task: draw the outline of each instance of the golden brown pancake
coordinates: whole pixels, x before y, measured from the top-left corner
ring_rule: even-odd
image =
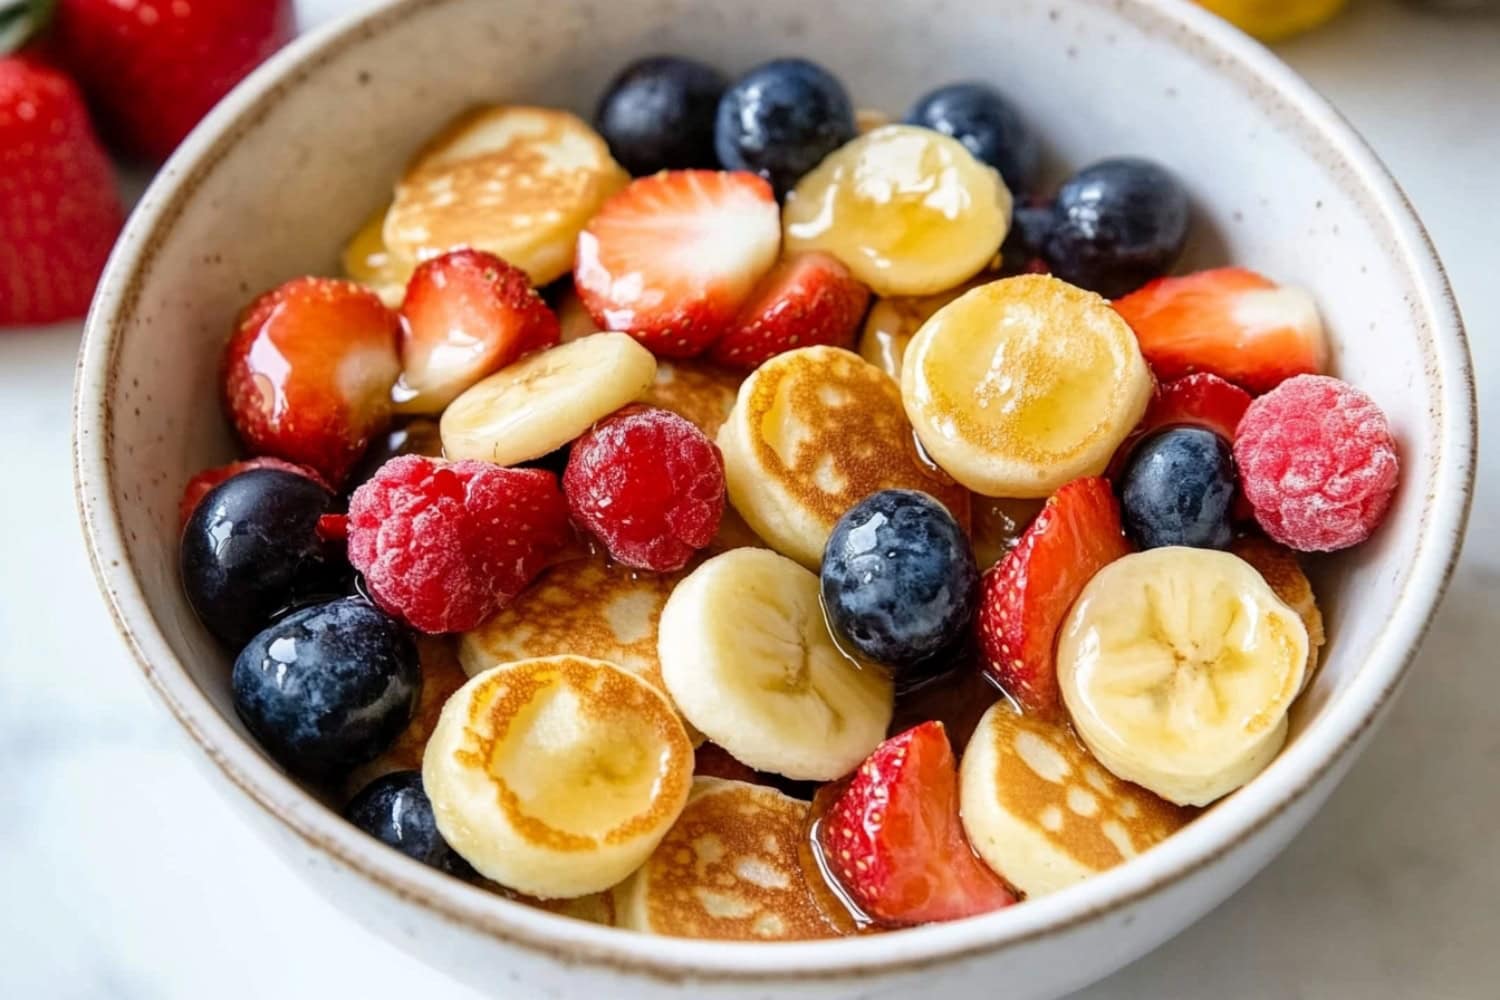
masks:
[[[452,636],[417,635],[416,640],[421,664],[422,684],[418,705],[411,721],[386,751],[351,774],[346,786],[351,796],[375,779],[393,771],[420,770],[426,744],[446,700],[469,679],[460,666]]]
[[[712,440],[733,408],[742,376],[738,373],[702,362],[689,360],[670,361],[659,357],[655,382],[642,399],[645,404],[669,410],[692,422]]]
[[[873,304],[863,326],[858,348],[860,355],[899,381],[902,358],[906,348],[924,322],[944,306],[968,290],[995,278],[994,274],[987,272],[952,289],[927,296],[895,296],[879,298]]]

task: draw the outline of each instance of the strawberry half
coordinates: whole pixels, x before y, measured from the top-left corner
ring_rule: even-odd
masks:
[[[867,916],[883,924],[900,926],[957,919],[996,910],[1017,901],[1008,886],[975,856],[963,832],[959,814],[956,763],[942,722],[926,722],[882,742],[855,773],[848,786],[835,800],[818,826],[819,846],[830,871],[851,901]]]
[[[249,451],[309,466],[332,485],[339,485],[372,438],[390,423],[391,389],[399,373],[397,316],[371,291],[350,281],[304,276],[260,296],[245,311],[226,348],[223,371],[224,402],[233,425]]]
[[[402,306],[401,358],[403,370],[397,393],[403,413],[438,413],[467,387],[530,351],[558,344],[560,336],[559,320],[534,289],[526,272],[490,253],[463,248],[426,261],[416,268],[408,284]]]
[[[1279,286],[1266,277],[1242,268],[1221,268],[1173,278],[1161,278],[1114,302],[1114,307],[1136,334],[1143,354],[1159,379],[1170,380],[1198,372],[1212,372],[1255,393],[1266,392],[1294,374],[1321,373],[1326,363],[1327,350],[1322,326],[1313,298],[1301,288]]]
[[[1117,450],[1110,464],[1108,478],[1117,481],[1132,450],[1144,438],[1159,429],[1174,426],[1199,426],[1214,432],[1232,446],[1235,436],[1235,428],[1253,399],[1245,390],[1213,374],[1198,373],[1158,386],[1145,416]]]
[[[667,171],[636,180],[609,199],[579,236],[573,282],[584,305],[600,329],[628,332],[659,356],[686,357],[700,354],[729,330],[730,325],[759,280],[774,265],[779,249],[781,232],[778,206],[769,183],[749,172]]]
[[[800,347],[819,345],[851,347],[869,301],[870,293],[836,257],[818,251],[796,254],[781,261],[761,280],[729,326],[728,331],[711,347],[710,359],[728,366],[752,369],[776,355]]]
[[[980,643],[987,670],[1025,711],[1055,717],[1062,702],[1055,669],[1055,640],[1058,629],[1084,586],[1102,567],[1132,551],[1123,534],[1118,504],[1107,479],[1091,476],[1064,484],[1049,500],[1010,553],[983,576],[977,619]]]

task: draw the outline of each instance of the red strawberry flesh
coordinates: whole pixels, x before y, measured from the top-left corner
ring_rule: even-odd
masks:
[[[785,258],[761,280],[711,352],[711,359],[727,366],[753,368],[779,353],[802,347],[821,345],[851,347],[869,301],[869,291],[839,260],[823,252],[807,252]]]

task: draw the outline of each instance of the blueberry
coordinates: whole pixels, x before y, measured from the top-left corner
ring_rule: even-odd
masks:
[[[1183,250],[1189,223],[1188,196],[1174,176],[1163,167],[1141,158],[1118,158],[1099,162],[1078,172],[1060,187],[1054,206],[1053,226],[1045,241],[1045,259],[1056,277],[1115,299],[1168,272]]]
[[[751,171],[770,181],[779,198],[792,188],[798,180],[834,150],[853,139],[857,133],[850,99],[839,81],[821,67],[802,59],[786,58],[765,63],[740,78],[725,93],[716,110],[715,145],[718,157],[725,169]]]
[[[1181,427],[1162,431],[1136,446],[1123,473],[1122,514],[1126,534],[1142,549],[1176,545],[1220,549],[1227,548],[1231,539],[1231,509],[1236,484],[1230,448],[1217,434],[1203,428]]]
[[[729,82],[719,71],[696,61],[670,56],[653,56],[631,63],[612,81],[596,111],[595,122],[615,158],[633,175],[642,176],[666,169],[711,168],[718,166],[714,146],[715,118],[719,101]]]
[[[916,102],[907,113],[905,122],[935,130],[958,140],[978,159],[996,168],[1013,194],[1022,194],[1032,189],[1039,166],[1040,148],[1036,138],[1013,104],[991,86],[978,82],[962,82],[948,85],[928,93]]]
[[[470,877],[473,870],[443,838],[437,827],[431,803],[423,787],[420,772],[413,770],[388,773],[369,783],[348,803],[344,814],[347,819],[366,833],[412,858],[438,870],[464,878]]]
[[[916,491],[888,490],[873,494],[848,511],[836,525],[824,551],[821,569],[821,593],[825,612],[838,639],[862,655],[891,667],[903,687],[966,635],[977,603],[978,571],[967,537],[946,509],[932,497]]]
[[[234,704],[239,717],[266,751],[290,772],[316,779],[335,778],[387,749],[411,719],[420,690],[420,667],[416,645],[405,627],[359,597],[347,597],[294,612],[257,634],[236,658],[231,677]]]
[[[1031,270],[1034,263],[1043,257],[1045,243],[1053,223],[1053,209],[1051,203],[1041,204],[1017,203],[1014,208],[1011,225],[1001,249],[1003,269],[1008,273],[1017,273]]]
[[[315,595],[339,594],[349,571],[338,546],[323,540],[316,531],[319,518],[336,506],[333,494],[304,476],[275,469],[253,469],[231,477],[207,493],[185,526],[180,543],[180,573],[189,602],[208,630],[227,644],[238,647],[272,621],[282,611]]]

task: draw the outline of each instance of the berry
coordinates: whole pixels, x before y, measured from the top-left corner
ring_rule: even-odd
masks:
[[[1055,635],[1078,594],[1098,570],[1131,551],[1123,534],[1118,506],[1107,480],[1095,477],[1075,480],[1061,487],[1049,500],[1007,556],[983,575],[977,620],[981,649],[990,676],[1026,711],[1049,717],[1057,713],[1061,704],[1054,659]]]
[[[1200,373],[1158,385],[1146,414],[1118,449],[1112,459],[1108,477],[1118,482],[1130,457],[1138,443],[1156,431],[1169,427],[1190,426],[1202,427],[1215,433],[1226,442],[1232,444],[1237,426],[1252,398],[1247,392],[1215,375]]]
[[[1053,225],[1054,217],[1052,203],[1018,203],[1014,206],[1011,224],[1001,248],[1003,272],[1010,274],[1033,273],[1047,273],[1048,265],[1043,257],[1045,243]]]
[[[415,711],[421,684],[418,651],[409,633],[399,623],[358,597],[348,597],[296,611],[258,633],[236,657],[230,681],[236,712],[262,747],[288,771],[315,779],[334,779],[383,752],[406,726]]]
[[[1143,354],[1159,378],[1174,379],[1197,372],[1210,372],[1257,393],[1267,391],[1293,375],[1320,372],[1326,364],[1327,349],[1321,322],[1310,294],[1296,287],[1282,287],[1254,272],[1240,268],[1220,268],[1178,277],[1157,279],[1113,304],[1136,334]]]
[[[1040,147],[1036,138],[1013,104],[990,85],[978,82],[963,82],[944,86],[923,96],[907,112],[905,122],[929,128],[958,139],[975,157],[998,170],[1012,194],[1023,194],[1032,188],[1040,163]]]
[[[720,162],[726,169],[751,171],[770,182],[779,197],[784,196],[800,178],[833,151],[858,135],[851,103],[841,83],[826,70],[804,59],[788,58],[763,63],[736,81],[725,93],[717,108],[715,146]]]
[[[521,592],[569,538],[566,507],[553,474],[535,469],[509,469],[474,460],[445,462],[409,454],[390,460],[371,480],[355,491],[349,506],[348,555],[378,605],[421,631],[431,633],[466,631],[477,626]]]
[[[824,550],[821,567],[821,600],[835,635],[858,653],[894,669],[898,683],[909,681],[914,673],[965,637],[976,607],[979,575],[971,547],[962,529],[943,505],[922,492],[895,489],[878,492],[858,503],[837,522]]]
[[[1189,204],[1186,192],[1171,173],[1155,163],[1134,157],[1105,160],[1081,170],[1062,185],[1054,202],[1052,226],[1045,242],[1043,255],[1054,276],[1112,299],[1120,297],[1168,271],[1182,252],[1188,230]]]
[[[653,56],[632,62],[611,82],[595,113],[595,123],[615,159],[635,177],[667,170],[716,167],[718,163],[713,144],[716,110],[729,81],[717,70],[693,60],[670,56]]]
[[[416,417],[398,421],[392,428],[374,439],[345,483],[345,493],[351,495],[358,487],[371,479],[390,460],[401,455],[415,455],[438,458],[443,456],[439,422],[435,419]]]
[[[251,469],[266,468],[279,470],[305,476],[326,489],[328,485],[311,469],[278,459],[261,457],[229,464],[200,471],[189,480],[179,503],[179,527],[185,527],[191,516],[207,493],[221,483],[234,476]]]
[[[778,207],[768,184],[751,174],[691,170],[665,172],[637,180],[610,198],[579,235],[574,280],[580,298],[600,330],[626,331],[655,353],[670,357],[699,355],[724,333],[757,282],[775,263],[781,236]]]
[[[1231,512],[1235,491],[1235,477],[1229,444],[1213,432],[1196,426],[1166,429],[1143,441],[1134,451],[1122,476],[1121,507],[1125,533],[1139,549],[1173,546],[1225,549],[1231,540]]]
[[[406,855],[437,870],[466,879],[473,870],[444,839],[437,827],[432,805],[423,787],[420,771],[409,770],[388,773],[372,781],[356,794],[343,811],[345,818],[366,833]]]
[[[1333,551],[1365,541],[1384,518],[1398,481],[1399,461],[1387,419],[1376,403],[1362,391],[1333,377],[1299,374],[1252,403],[1239,424],[1233,453],[1241,475],[1241,486],[1259,524],[1271,538],[1298,551]]]
[[[437,413],[475,382],[533,350],[554,346],[560,340],[559,320],[534,289],[526,272],[487,252],[463,248],[419,264],[408,283],[401,311],[401,381],[396,391],[404,412]]]
[[[305,474],[270,468],[257,468],[236,474],[208,491],[188,520],[180,541],[180,574],[190,604],[209,631],[228,645],[238,647],[287,609],[315,596],[341,593],[347,570],[337,545],[327,542],[317,531],[319,521],[336,504],[333,493]]]
[[[64,74],[30,57],[0,58],[0,326],[41,324],[79,317],[85,312],[123,217],[109,162],[91,126],[79,89]]]
[[[854,904],[868,917],[883,924],[898,926],[957,919],[992,911],[1017,901],[1005,883],[974,855],[960,824],[956,763],[944,728],[940,722],[926,722],[884,741],[858,769],[847,787],[831,806],[818,827],[819,849],[831,873]]]
[[[574,523],[601,540],[612,558],[627,566],[661,572],[681,569],[697,550],[707,546],[716,534],[724,510],[725,484],[722,457],[717,447],[694,424],[670,411],[633,405],[599,422],[573,444],[562,482]]]
[[[245,311],[225,350],[223,382],[226,409],[239,436],[249,451],[312,467],[329,483],[340,484],[372,438],[389,426],[392,387],[399,373],[397,318],[372,291],[349,281],[309,277],[294,279],[259,297]]]
[[[816,251],[797,254],[782,260],[758,284],[709,355],[711,360],[728,366],[752,369],[775,355],[795,348],[819,345],[851,347],[869,301],[869,292],[836,257]]]
[[[65,64],[83,86],[111,138],[132,154],[158,161],[165,159],[201,118],[245,75],[292,37],[294,21],[291,0],[175,0],[58,0],[53,38]]]

